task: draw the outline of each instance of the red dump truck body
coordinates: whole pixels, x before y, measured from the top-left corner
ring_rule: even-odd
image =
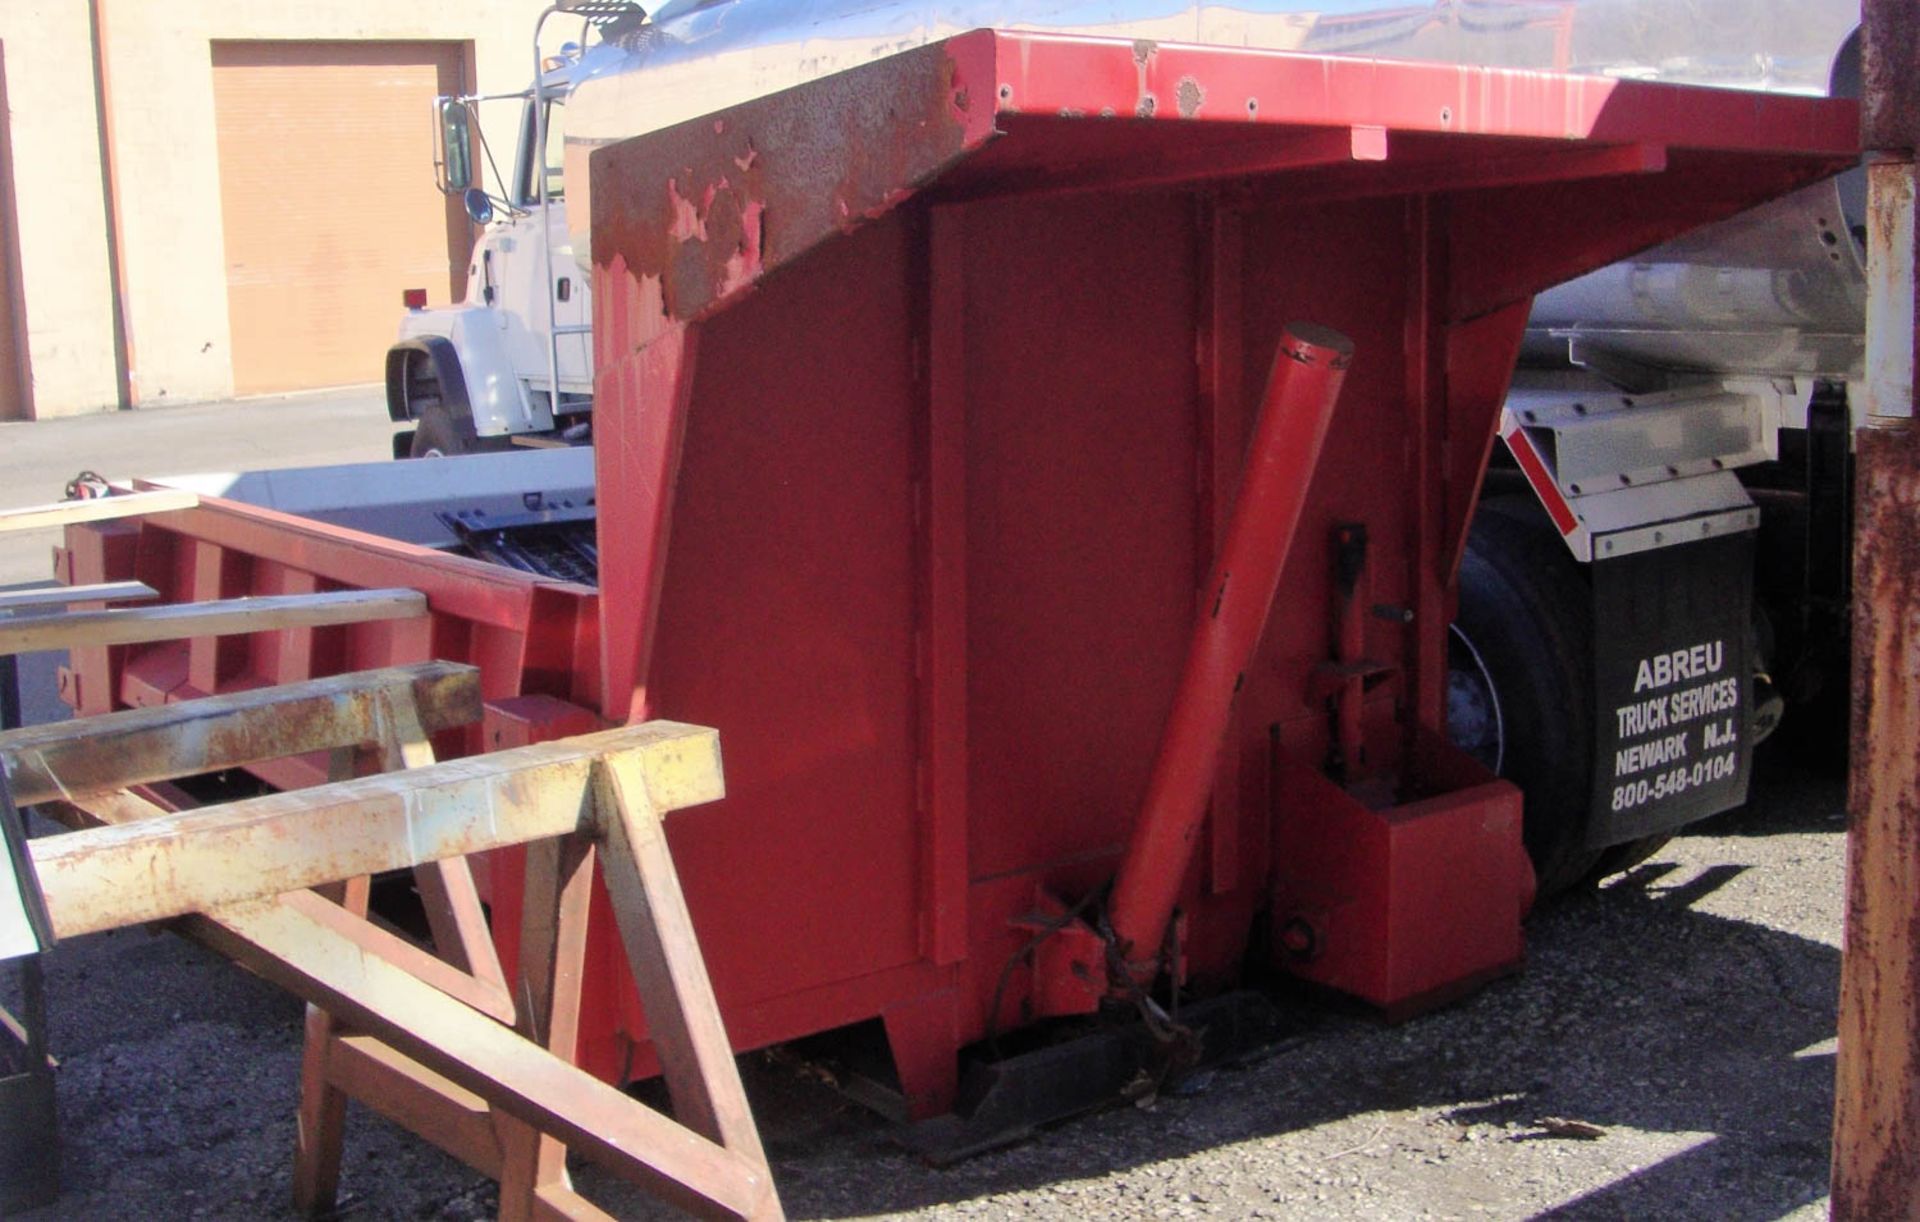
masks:
[[[744,1049],[877,1017],[884,1024],[909,1111],[923,1117],[954,1105],[960,1048],[1041,1019],[1230,988],[1257,960],[1405,1012],[1516,966],[1532,879],[1520,841],[1519,796],[1444,742],[1446,654],[1456,568],[1534,292],[1834,171],[1851,161],[1857,115],[1849,102],[1704,92],[1548,74],[977,31],[614,146],[593,156],[598,593],[217,500],[137,526],[73,530],[61,574],[76,582],[140,575],[173,599],[360,583],[425,589],[433,627],[76,657],[74,698],[87,711],[316,671],[434,656],[479,662],[490,699],[542,695],[490,714],[490,741],[537,735],[593,709],[614,720],[666,717],[720,728],[729,797],[670,822],[669,837],[732,1040]],[[1345,334],[1354,353],[1278,560],[1270,616],[1221,685],[1181,683],[1234,574],[1219,563],[1234,520],[1271,511],[1246,497],[1248,463],[1298,459],[1306,435],[1258,427],[1287,324],[1301,318]],[[608,1077],[649,1072],[645,1025],[605,920],[598,922],[581,1056]],[[1149,850],[1142,801],[1184,709],[1224,709],[1224,734],[1173,762],[1200,776],[1199,823],[1163,825]],[[503,858],[490,879],[497,934],[511,951],[517,875]],[[1122,901],[1159,890],[1172,897],[1171,920]]]

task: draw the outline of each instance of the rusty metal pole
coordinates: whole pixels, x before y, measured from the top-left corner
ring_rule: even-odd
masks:
[[[1150,982],[1157,971],[1158,954],[1206,807],[1219,756],[1230,722],[1232,700],[1263,632],[1352,353],[1351,340],[1327,328],[1296,322],[1283,334],[1266,389],[1226,538],[1211,570],[1176,697],[1164,731],[1143,805],[1131,832],[1110,905],[1110,922],[1133,980],[1112,982],[1118,987]]]
[[[1862,132],[1868,153],[1868,425],[1858,434],[1853,634],[1854,742],[1849,798],[1848,899],[1839,1016],[1831,1213],[1835,1219],[1910,1217],[1920,1201],[1920,711],[1920,437],[1915,424],[1915,150],[1920,144],[1920,14],[1909,0],[1866,0],[1863,9],[1865,91]]]

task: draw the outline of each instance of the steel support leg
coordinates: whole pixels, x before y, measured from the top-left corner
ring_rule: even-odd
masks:
[[[1111,900],[1110,921],[1134,982],[1147,983],[1156,975],[1158,954],[1205,810],[1221,748],[1229,727],[1233,699],[1262,634],[1299,522],[1352,352],[1351,341],[1330,329],[1296,322],[1283,335],[1267,385],[1225,542],[1210,573],[1176,697],[1161,741],[1142,808],[1132,830]]]
[[[1913,1216],[1920,1192],[1920,1006],[1920,842],[1920,435],[1915,428],[1915,244],[1916,146],[1920,146],[1920,22],[1910,0],[1869,0],[1863,7],[1865,66],[1864,131],[1869,150],[1867,395],[1871,426],[1858,435],[1853,617],[1854,717],[1849,803],[1848,896],[1839,1016],[1831,1214],[1839,1220]]]

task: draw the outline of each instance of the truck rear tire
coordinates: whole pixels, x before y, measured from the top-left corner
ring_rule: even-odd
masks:
[[[1550,525],[1494,505],[1475,517],[1461,569],[1459,606],[1450,653],[1448,716],[1454,742],[1521,789],[1525,798],[1523,836],[1544,898],[1589,880],[1605,854],[1585,847],[1586,828],[1593,790],[1593,631],[1589,589],[1578,567]]]

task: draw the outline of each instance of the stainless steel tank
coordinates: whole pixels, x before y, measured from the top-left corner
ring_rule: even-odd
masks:
[[[981,27],[1571,72],[1765,91],[1858,93],[1858,6],[1851,0],[1433,0],[1395,5],[1362,0],[1238,0],[1234,3],[1182,3],[1177,0],[672,0],[645,22],[619,31],[580,60],[565,117],[573,250],[588,262],[586,154],[602,144],[695,117],[954,34]],[[1537,301],[1527,356],[1548,363],[1573,359],[1625,380],[1655,384],[1674,371],[1851,377],[1862,368],[1864,191],[1857,171],[1549,292]]]

